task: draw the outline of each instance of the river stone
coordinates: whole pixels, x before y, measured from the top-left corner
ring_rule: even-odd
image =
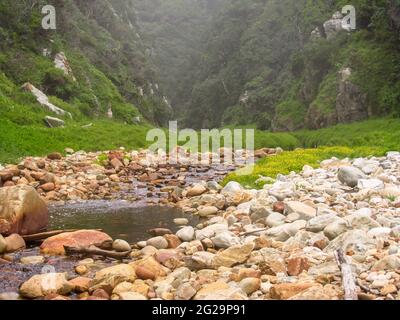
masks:
[[[211,181],[207,182],[207,187],[209,190],[218,191],[222,190],[222,186],[215,181]]]
[[[196,184],[187,190],[187,196],[190,197],[200,196],[201,195],[207,191],[206,187],[200,184]]]
[[[232,246],[239,245],[240,243],[240,239],[232,233],[228,231],[225,232],[217,233],[215,237],[211,239],[215,247],[224,249]]]
[[[324,252],[329,253],[333,252],[341,248],[346,254],[348,251],[352,251],[355,254],[363,254],[367,251],[371,249],[376,249],[376,242],[368,236],[366,232],[362,230],[350,230],[334,239],[324,250]]]
[[[188,226],[179,230],[176,234],[177,237],[178,235],[178,238],[185,242],[189,242],[193,240],[195,236],[195,231],[193,227],[189,226]]]
[[[23,283],[19,290],[22,297],[33,299],[43,297],[50,294],[56,294],[65,295],[69,293],[73,290],[73,286],[67,281],[65,273],[47,273],[45,274],[35,275],[27,281]]]
[[[307,221],[311,219],[316,216],[316,209],[305,204],[301,202],[295,201],[287,201],[289,202],[285,202],[285,213],[288,215],[294,213],[298,214],[298,219]]]
[[[385,188],[384,182],[378,179],[361,179],[359,180],[357,185],[360,190],[363,189],[381,190]]]
[[[157,249],[167,249],[168,247],[168,242],[164,237],[158,236],[159,237],[154,237],[147,240],[147,244],[148,246],[152,246],[156,248]]]
[[[191,299],[195,296],[197,292],[195,288],[189,283],[182,283],[177,289],[175,293],[175,299],[178,300],[184,300],[186,301]]]
[[[372,268],[373,271],[379,271],[388,270],[386,271],[393,270],[399,270],[400,268],[400,259],[398,256],[394,255],[389,255],[380,260],[375,263]]]
[[[224,194],[238,193],[242,191],[243,189],[243,188],[239,183],[234,181],[230,181],[222,190],[221,193]]]
[[[46,228],[48,224],[48,210],[46,204],[33,187],[25,185],[21,185],[13,187],[6,187],[0,188],[0,221],[3,221],[2,225],[6,225],[7,226],[6,230],[0,230],[4,234],[9,234],[16,233],[21,235],[25,235],[37,233]]]
[[[213,283],[205,285],[199,290],[193,300],[247,300],[247,295],[239,288],[231,288],[226,282],[218,281]]]
[[[337,218],[336,214],[331,213],[333,214],[326,214],[318,216],[315,217],[308,221],[306,228],[307,231],[316,232],[314,233],[320,232],[325,229],[325,227],[336,220]]]
[[[112,246],[113,250],[114,250],[118,252],[124,252],[131,251],[131,247],[129,243],[127,241],[119,239],[115,239]]]
[[[270,292],[271,298],[273,299],[282,300],[286,300],[312,287],[316,286],[320,286],[322,285],[316,283],[310,282],[298,282],[296,283],[285,283],[277,284],[271,287]]]
[[[285,223],[285,221],[286,217],[284,215],[277,212],[272,212],[266,219],[265,221],[267,226],[271,228],[274,227],[276,227]]]
[[[355,214],[345,217],[345,220],[349,221],[353,229],[361,229],[367,231],[373,228],[378,228],[382,226],[372,218],[370,216],[363,214]]]
[[[339,169],[338,176],[339,181],[344,184],[350,187],[356,187],[360,179],[366,179],[366,175],[359,169],[355,167],[351,167],[350,166],[346,167],[342,167]]]
[[[119,264],[109,267],[105,268],[97,272],[96,273],[94,278],[90,284],[90,292],[93,292],[98,289],[103,289],[109,294],[111,294],[112,290],[120,283],[127,281],[128,282],[133,282],[136,278],[135,271],[133,267],[127,264]]]
[[[239,284],[239,287],[248,295],[249,295],[256,291],[260,289],[261,281],[259,278],[246,278],[242,280],[241,280]]]
[[[40,247],[41,253],[49,255],[64,255],[65,253],[64,246],[77,247],[83,247],[102,243],[106,241],[112,241],[112,238],[106,234],[102,232],[94,230],[79,230],[79,231],[63,233],[49,238],[44,241]]]
[[[331,240],[335,239],[337,237],[345,232],[349,229],[349,225],[347,221],[341,218],[338,218],[332,222],[325,227],[324,229],[324,233],[327,238]]]
[[[198,215],[201,217],[206,217],[217,214],[219,209],[213,206],[206,206],[204,207],[199,208]]]
[[[195,270],[208,269],[212,269],[214,268],[214,264],[215,254],[205,251],[198,251],[200,252],[195,252],[192,256],[188,257],[185,257],[185,261],[186,265],[189,269]]]
[[[19,294],[15,292],[3,292],[5,293],[0,293],[0,301],[9,301],[18,300],[19,298]]]
[[[0,254],[1,254],[6,251],[6,242],[3,236],[0,233]]]
[[[327,289],[328,286],[323,287],[321,286],[314,286],[293,296],[287,300],[296,300],[305,301],[309,300],[313,301],[322,300],[326,301],[339,300],[339,297],[340,293],[332,286],[328,288]]]
[[[143,267],[149,272],[153,273],[156,280],[158,277],[162,277],[166,275],[168,270],[159,263],[155,258],[150,256],[151,257],[146,257],[142,259],[133,262],[128,265],[132,266],[135,270],[139,266]]]
[[[215,236],[217,234],[228,230],[228,226],[226,224],[222,224],[218,223],[217,224],[213,224],[195,232],[196,238],[198,240],[202,240],[206,238],[211,238]]]
[[[189,220],[185,218],[175,218],[173,221],[175,225],[180,226],[184,226],[188,224],[189,222]]]
[[[134,301],[147,300],[147,297],[137,292],[122,292],[118,294],[119,300],[127,300]]]
[[[42,256],[29,256],[25,257],[22,257],[20,260],[21,263],[24,264],[29,264],[33,265],[38,264],[43,264],[45,262],[45,258]]]
[[[303,220],[299,220],[294,222],[293,223],[280,225],[276,227],[270,229],[264,234],[268,237],[272,238],[277,241],[281,241],[283,242],[296,235],[298,231],[299,231],[304,228],[305,228],[307,222]]]
[[[396,226],[391,229],[391,236],[398,238],[400,238],[400,225]]]
[[[390,228],[382,227],[377,227],[379,228],[374,228],[369,230],[368,233],[367,233],[370,238],[378,238],[385,239],[389,238],[391,231],[391,229]]]
[[[11,253],[19,250],[25,248],[26,245],[24,239],[18,234],[13,234],[5,238],[6,246],[6,252]]]
[[[217,253],[214,259],[214,264],[217,266],[231,267],[238,264],[244,263],[249,257],[251,253],[254,248],[254,243],[246,243],[248,244],[234,246],[227,249],[221,252]]]

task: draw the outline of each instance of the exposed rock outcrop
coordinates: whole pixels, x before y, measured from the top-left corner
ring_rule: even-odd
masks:
[[[339,91],[336,102],[336,109],[338,121],[340,123],[347,123],[364,120],[368,118],[367,98],[366,94],[362,92],[361,88],[351,82],[349,79],[351,77],[352,71],[350,68],[344,68],[339,73],[339,84],[338,91]]]
[[[36,98],[38,103],[47,110],[54,113],[58,115],[64,116],[66,115],[72,118],[72,117],[71,113],[67,112],[51,103],[48,98],[45,94],[30,83],[28,82],[23,85],[22,88],[27,91],[32,93]]]
[[[72,69],[68,60],[64,52],[60,52],[55,55],[54,61],[55,67],[62,70],[66,76],[72,77],[73,81],[76,81],[76,79],[73,74]]]
[[[46,124],[49,128],[63,127],[65,124],[66,123],[62,120],[54,117],[46,116],[44,120]]]

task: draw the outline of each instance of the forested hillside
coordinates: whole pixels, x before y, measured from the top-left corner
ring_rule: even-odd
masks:
[[[155,60],[166,85],[168,95],[172,97],[176,116],[184,119],[187,126],[194,127],[218,127],[224,125],[256,124],[261,129],[280,131],[294,130],[306,127],[314,129],[345,122],[351,122],[384,115],[398,115],[400,102],[399,0],[357,0],[351,1],[317,0],[226,0],[212,14],[198,8],[200,1],[194,1],[182,8],[181,1],[165,0],[160,4],[156,1],[145,1],[154,5],[146,5],[140,0],[143,20],[138,22],[147,32],[146,44],[154,50]],[[351,31],[341,30],[342,8],[349,3],[355,7],[357,20],[356,29]]]
[[[185,103],[189,98],[196,79],[195,74],[203,55],[204,39],[210,31],[210,26],[220,11],[230,0],[132,0],[137,13],[138,22],[143,40],[147,47],[147,54],[156,67],[161,86],[168,95],[169,102],[175,107],[177,116],[183,113]]]
[[[138,32],[134,10],[129,1],[117,0],[93,0],[89,1],[67,0],[42,1],[36,0],[19,1],[3,0],[0,4],[0,79],[1,101],[0,116],[19,125],[43,125],[44,115],[54,115],[41,107],[31,92],[24,92],[20,86],[29,82],[32,86],[25,86],[25,91],[32,91],[34,87],[47,96],[51,104],[71,114],[72,118],[59,115],[65,122],[108,118],[130,124],[146,121],[156,124],[164,124],[171,110],[163,100],[163,94],[156,89],[157,75],[147,57]],[[56,12],[56,30],[46,30],[42,28],[42,19],[46,16],[41,12],[43,5],[54,5]]]

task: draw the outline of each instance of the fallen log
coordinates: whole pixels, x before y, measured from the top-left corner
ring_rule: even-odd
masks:
[[[66,255],[75,255],[96,256],[102,256],[108,258],[112,258],[117,260],[121,260],[130,256],[131,250],[130,251],[122,252],[118,252],[106,250],[101,249],[93,245],[92,246],[84,247],[76,247],[64,246],[64,248]]]
[[[58,235],[64,233],[68,232],[72,232],[79,231],[79,229],[68,229],[64,230],[56,230],[38,233],[37,234],[27,235],[22,236],[22,237],[25,241],[26,242],[31,242],[44,240],[50,237]],[[98,231],[102,231],[104,230],[98,229],[95,230]]]
[[[351,268],[351,266],[348,262],[343,251],[343,250],[340,249],[335,252],[335,257],[340,269],[341,269],[342,275],[342,284],[344,289],[345,295],[344,299],[347,300],[358,300],[357,288],[355,282]]]

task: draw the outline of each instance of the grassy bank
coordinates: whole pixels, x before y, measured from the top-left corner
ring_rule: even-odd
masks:
[[[332,158],[332,157],[343,158],[350,157],[348,158],[365,157],[375,155],[379,156],[385,154],[386,150],[380,147],[357,147],[353,148],[345,147],[320,147],[313,149],[300,149],[293,151],[286,151],[279,155],[260,160],[255,166],[251,174],[244,174],[244,170],[240,170],[227,176],[223,182],[224,185],[230,181],[236,181],[249,188],[262,188],[266,182],[258,181],[260,177],[269,177],[275,179],[278,174],[284,174],[286,175],[293,171],[297,172],[301,171],[304,165],[309,165],[317,169],[321,161]]]
[[[234,180],[239,182],[243,185],[254,188],[262,188],[263,182],[255,183],[261,176],[275,178],[279,173],[283,174],[287,174],[293,171],[298,172],[307,164],[317,168],[321,161],[332,157],[345,158],[365,157],[375,155],[379,156],[384,154],[388,151],[396,151],[400,150],[400,120],[396,119],[378,119],[358,123],[348,124],[343,124],[328,128],[314,131],[299,131],[290,134],[290,138],[284,135],[281,136],[283,144],[279,145],[286,150],[292,150],[299,147],[306,149],[291,151],[287,151],[278,156],[261,160],[256,165],[251,175],[243,175],[239,172],[231,174],[225,178],[224,183]],[[266,146],[269,147],[276,147],[276,141],[267,139],[272,133],[256,132],[256,147]],[[266,141],[265,145],[261,145]]]
[[[51,129],[41,126],[20,126],[8,121],[2,121],[0,128],[0,163],[10,163],[18,161],[19,158],[27,156],[42,156],[54,151],[63,152],[66,147],[73,148],[74,150],[97,151],[116,149],[122,146],[132,149],[138,149],[146,146],[146,136],[147,130],[151,127],[143,125],[138,126],[128,125],[111,121],[104,120],[100,121],[93,121],[93,126],[86,128],[81,128],[89,122],[71,124],[64,128],[57,128]]]
[[[34,123],[27,125],[17,124],[16,121],[8,121],[9,115],[1,120],[0,131],[0,163],[7,163],[16,162],[19,158],[27,156],[41,156],[54,151],[62,152],[67,146],[75,150],[100,151],[123,147],[134,149],[145,147],[149,144],[145,138],[150,125],[126,125],[120,122],[105,120],[94,120],[87,119],[79,121],[67,121],[67,126],[63,128],[49,129],[43,126],[41,121],[43,114]],[[273,133],[256,130],[255,135],[255,148],[270,147],[280,147],[286,150],[293,150],[297,148],[312,148],[324,146],[338,146],[349,147],[334,156],[347,156],[356,155],[355,150],[362,150],[366,147],[374,147],[370,151],[374,154],[392,150],[400,150],[400,119],[380,119],[363,122],[332,127],[315,131],[302,131],[291,133]],[[294,152],[291,156],[285,153],[285,157],[279,170],[284,170],[289,157],[303,157]],[[320,159],[330,156],[319,149],[315,153],[320,154]],[[86,128],[81,127],[91,122],[93,126]],[[253,177],[246,179],[250,182],[255,181]],[[313,161],[305,157],[304,161]],[[242,181],[246,180],[245,176]]]

